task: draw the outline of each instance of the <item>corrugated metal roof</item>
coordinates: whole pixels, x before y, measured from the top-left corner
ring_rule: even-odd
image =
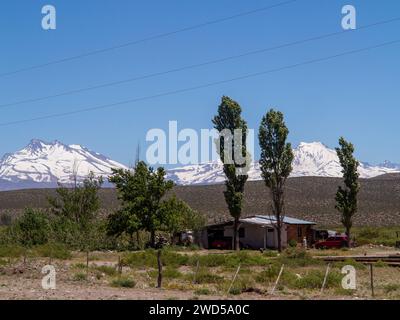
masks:
[[[276,223],[276,219],[274,216],[260,215],[255,215],[257,216],[245,218],[240,220],[242,222],[255,224],[266,225],[272,225],[275,221]],[[289,224],[298,224],[313,225],[316,223],[308,221],[290,217],[285,216],[283,220],[284,223]]]

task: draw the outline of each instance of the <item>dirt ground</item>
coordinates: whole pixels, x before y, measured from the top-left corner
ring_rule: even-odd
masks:
[[[225,294],[220,291],[211,290],[205,294],[199,293],[196,286],[189,284],[183,285],[180,281],[170,280],[165,280],[162,290],[155,287],[155,277],[150,277],[147,268],[140,268],[136,270],[125,267],[121,272],[134,276],[136,283],[134,288],[128,288],[116,287],[111,284],[113,277],[97,271],[92,271],[99,266],[107,266],[116,267],[118,260],[118,254],[111,252],[97,252],[91,254],[89,273],[85,267],[87,258],[81,253],[74,253],[72,258],[68,260],[57,260],[49,261],[49,258],[28,258],[24,264],[22,259],[9,260],[7,264],[0,266],[0,299],[5,300],[27,299],[32,300],[60,299],[99,300],[144,300],[165,300],[198,299],[235,300],[248,299],[252,300],[297,299],[372,299],[370,290],[369,273],[368,268],[357,272],[358,290],[350,294],[339,290],[326,290],[322,295],[319,290],[290,290],[278,289],[274,295],[270,295],[271,283],[263,291],[245,292],[238,295],[231,295]],[[400,268],[383,266],[375,269],[375,299],[400,299]],[[310,250],[313,255],[352,255],[365,254],[369,255],[390,254],[399,254],[399,252],[389,248],[379,247],[365,247],[346,251],[330,250],[324,251]],[[56,289],[50,289],[46,290],[42,288],[42,267],[51,263],[56,269]],[[180,267],[181,272],[194,272],[188,267]],[[293,269],[293,272],[304,273],[306,268]],[[202,252],[197,251],[196,254],[207,254],[207,251]],[[220,272],[216,269],[211,271],[216,273]],[[258,268],[252,271],[259,272]],[[216,255],[220,252],[212,252]],[[326,269],[322,266],[322,271]]]

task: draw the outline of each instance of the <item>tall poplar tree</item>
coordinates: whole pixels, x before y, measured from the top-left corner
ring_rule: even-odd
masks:
[[[237,102],[226,96],[223,96],[219,105],[217,114],[212,121],[214,128],[220,132],[220,138],[217,144],[217,151],[223,164],[223,170],[226,176],[225,184],[226,188],[224,195],[230,214],[234,218],[233,239],[233,245],[235,250],[240,250],[239,239],[239,229],[240,225],[239,220],[241,216],[243,204],[243,197],[245,184],[248,178],[247,169],[250,162],[250,156],[247,151],[246,145],[247,131],[247,123],[241,116],[241,107]],[[235,131],[239,135],[239,139],[235,139]],[[222,135],[223,132],[228,134]]]
[[[340,148],[335,148],[342,168],[344,187],[339,186],[335,197],[336,203],[335,208],[342,214],[341,221],[345,228],[345,232],[348,238],[347,246],[350,246],[350,234],[353,222],[353,217],[357,211],[357,197],[360,187],[358,180],[359,176],[357,170],[359,163],[353,155],[354,151],[354,145],[347,141],[342,137],[340,137],[339,142]]]
[[[261,150],[260,167],[265,184],[270,189],[272,198],[272,212],[275,218],[274,226],[277,232],[278,248],[279,252],[282,252],[281,233],[283,228],[284,212],[284,205],[285,183],[292,170],[292,162],[294,157],[291,144],[286,142],[289,131],[285,124],[283,113],[271,109],[262,119],[259,131],[259,142]]]

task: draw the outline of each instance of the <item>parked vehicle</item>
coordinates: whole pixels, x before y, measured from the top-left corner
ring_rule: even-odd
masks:
[[[345,235],[337,235],[329,237],[326,240],[317,242],[315,245],[315,248],[318,249],[339,248],[342,248],[347,246],[348,237]]]
[[[228,239],[218,239],[213,241],[212,240],[210,247],[213,249],[219,249],[230,250],[232,247],[232,240]]]

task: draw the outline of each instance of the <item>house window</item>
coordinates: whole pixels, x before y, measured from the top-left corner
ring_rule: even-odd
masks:
[[[245,236],[245,229],[244,228],[240,228],[239,231],[239,238],[244,238]]]
[[[300,227],[299,225],[297,228],[297,232],[298,238],[302,238],[303,234],[301,225]]]

